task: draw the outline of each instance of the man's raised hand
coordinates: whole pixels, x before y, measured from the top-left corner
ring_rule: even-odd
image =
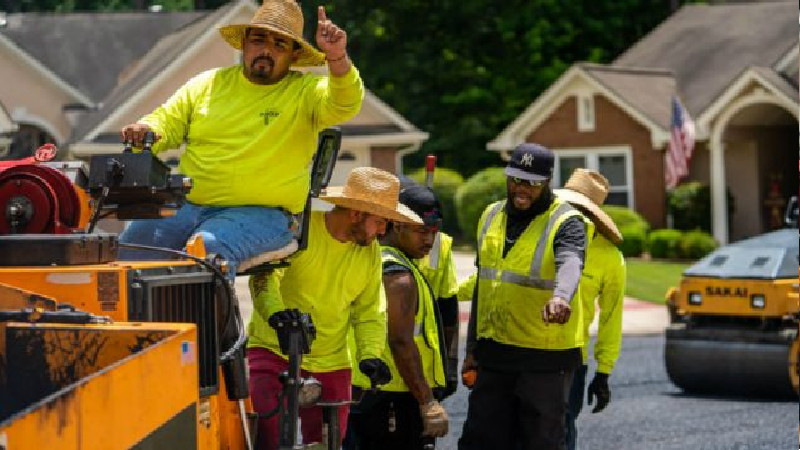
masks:
[[[332,62],[340,60],[346,56],[347,37],[347,33],[327,18],[324,6],[318,6],[318,20],[316,36],[316,42],[319,49],[325,54],[328,61]]]

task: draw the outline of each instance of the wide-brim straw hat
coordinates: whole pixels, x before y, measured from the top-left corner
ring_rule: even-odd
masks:
[[[242,50],[243,39],[248,28],[260,28],[284,35],[298,43],[301,47],[300,57],[292,65],[297,67],[310,66],[318,66],[324,64],[326,58],[324,54],[317,50],[303,38],[303,30],[304,22],[302,10],[295,0],[265,0],[248,24],[233,24],[219,28],[220,33],[225,41],[237,50]]]
[[[320,195],[319,199],[335,205],[350,209],[366,212],[392,221],[417,224],[424,224],[419,216],[410,209],[398,201],[400,189],[400,183],[397,177],[386,171],[371,167],[357,167],[350,172],[344,186],[328,188],[324,194]]]
[[[600,207],[605,201],[609,190],[609,183],[605,177],[596,171],[578,168],[572,174],[563,189],[555,189],[554,193],[561,199],[581,208],[588,214],[601,234],[615,244],[619,244],[623,239],[615,223]]]

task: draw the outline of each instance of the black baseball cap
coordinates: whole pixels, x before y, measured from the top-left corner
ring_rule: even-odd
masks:
[[[554,154],[547,148],[538,144],[532,143],[524,143],[517,146],[513,151],[509,162],[503,173],[509,177],[512,177],[530,181],[538,181],[549,180],[552,176],[554,165]]]
[[[399,193],[399,202],[406,206],[417,214],[421,218],[426,226],[433,226],[440,227],[443,219],[441,204],[431,189],[425,186],[415,183],[406,183]]]

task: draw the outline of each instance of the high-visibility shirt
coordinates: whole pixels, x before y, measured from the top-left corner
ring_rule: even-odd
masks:
[[[382,273],[380,247],[376,241],[365,247],[352,242],[344,243],[337,240],[327,231],[324,211],[313,211],[310,221],[307,248],[293,256],[288,267],[274,270],[271,274],[251,276],[250,286],[254,309],[248,328],[248,347],[263,347],[281,355],[276,332],[266,321],[273,313],[289,308],[296,308],[303,312],[309,313],[317,331],[316,339],[311,345],[311,353],[303,356],[302,368],[314,372],[327,372],[351,367],[347,344],[347,333],[352,324],[362,359],[381,357],[386,340],[386,318],[385,301],[382,295]]]
[[[521,234],[512,248],[503,256],[507,218],[504,209],[505,201],[497,202],[486,208],[478,226],[478,238],[479,254],[477,312],[477,337],[490,339],[499,343],[525,348],[552,350],[562,350],[581,347],[584,341],[580,286],[571,302],[572,312],[566,324],[545,324],[541,316],[543,308],[553,295],[556,271],[553,245],[556,233],[563,222],[570,217],[584,217],[566,202],[555,197],[548,210],[536,216]]]
[[[186,148],[180,159],[180,172],[193,179],[193,187],[186,198],[199,205],[240,206],[248,205],[280,207],[298,214],[304,207],[309,187],[309,169],[318,141],[318,133],[326,127],[347,121],[359,112],[364,94],[363,84],[355,66],[341,78],[292,71],[278,83],[271,85],[256,85],[243,76],[241,65],[209,70],[194,77],[181,87],[162,105],[138,121],[149,125],[162,137],[153,147],[154,152],[180,147],[186,141]]]
[[[452,237],[442,232],[438,232],[436,236],[430,252],[424,257],[414,261],[428,282],[434,294],[435,299],[449,298],[457,294],[458,290],[458,285],[455,265],[453,261],[452,250]]]
[[[582,349],[584,363],[588,358],[589,329],[595,314],[595,298],[600,308],[597,337],[594,347],[594,357],[597,362],[597,372],[610,374],[619,355],[622,337],[622,318],[626,276],[625,260],[620,250],[611,242],[599,233],[588,246],[586,258],[580,284],[584,317],[584,333],[586,341]]]
[[[439,344],[438,326],[436,321],[434,300],[432,292],[420,270],[398,249],[388,246],[382,246],[383,262],[396,264],[407,268],[413,275],[417,292],[418,303],[414,321],[414,339],[420,358],[423,374],[430,388],[446,386],[444,365]],[[387,336],[387,343],[381,358],[388,366],[392,375],[392,381],[379,387],[382,391],[405,392],[410,391],[398,370],[389,345]],[[370,387],[369,379],[360,372],[353,370],[353,384],[362,387]]]
[[[466,302],[471,301],[474,291],[477,278],[477,273],[473,273],[466,279],[459,284],[457,294],[457,298],[459,302]]]

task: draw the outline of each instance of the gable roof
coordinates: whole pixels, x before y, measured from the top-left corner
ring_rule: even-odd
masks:
[[[662,100],[671,98],[675,93],[675,80],[672,72],[656,69],[632,68],[607,66],[595,64],[583,63],[579,65],[591,76],[617,95],[629,105],[649,118],[664,130],[668,130],[670,126],[671,114],[671,104]]]
[[[509,150],[525,140],[527,136],[542,124],[544,120],[570,96],[574,96],[577,92],[571,89],[577,79],[588,85],[591,92],[602,95],[612,103],[623,110],[633,119],[649,130],[654,147],[659,147],[669,139],[670,112],[668,102],[662,102],[663,98],[671,98],[675,91],[675,80],[670,72],[657,69],[629,68],[621,68],[588,63],[579,63],[574,65],[543,93],[535,101],[494,139],[486,147],[491,150]]]
[[[785,108],[797,118],[798,98],[798,87],[787,76],[767,67],[746,67],[707,108],[702,115],[698,117],[696,122],[700,127],[709,128],[709,124],[721,114],[724,109],[755,84],[768,92],[777,104]]]
[[[194,21],[209,12],[167,12],[161,13],[139,12],[115,12],[111,13],[82,12],[68,14],[46,13],[18,13],[6,15],[6,26],[0,28],[0,33],[37,61],[96,103],[101,101],[117,84],[118,78],[128,65],[140,58],[163,36]]]
[[[620,67],[658,67],[670,70],[674,73],[685,105],[693,116],[698,117],[748,65],[773,67],[797,46],[797,1],[779,1],[750,3],[707,5],[696,4],[686,5],[614,61],[612,65]]]
[[[113,114],[120,114],[124,112],[124,105],[130,101],[134,96],[139,95],[150,85],[157,82],[158,76],[166,76],[166,69],[176,63],[182,55],[188,54],[189,49],[194,45],[201,45],[203,36],[207,34],[217,36],[216,24],[224,20],[237,6],[250,5],[254,11],[256,6],[250,2],[235,1],[227,4],[210,13],[206,12],[191,23],[170,33],[163,36],[148,49],[127,72],[121,81],[107,96],[99,109],[82,117],[75,131],[74,135],[78,140],[86,138],[91,140],[100,131],[96,129],[105,121],[110,120]]]

